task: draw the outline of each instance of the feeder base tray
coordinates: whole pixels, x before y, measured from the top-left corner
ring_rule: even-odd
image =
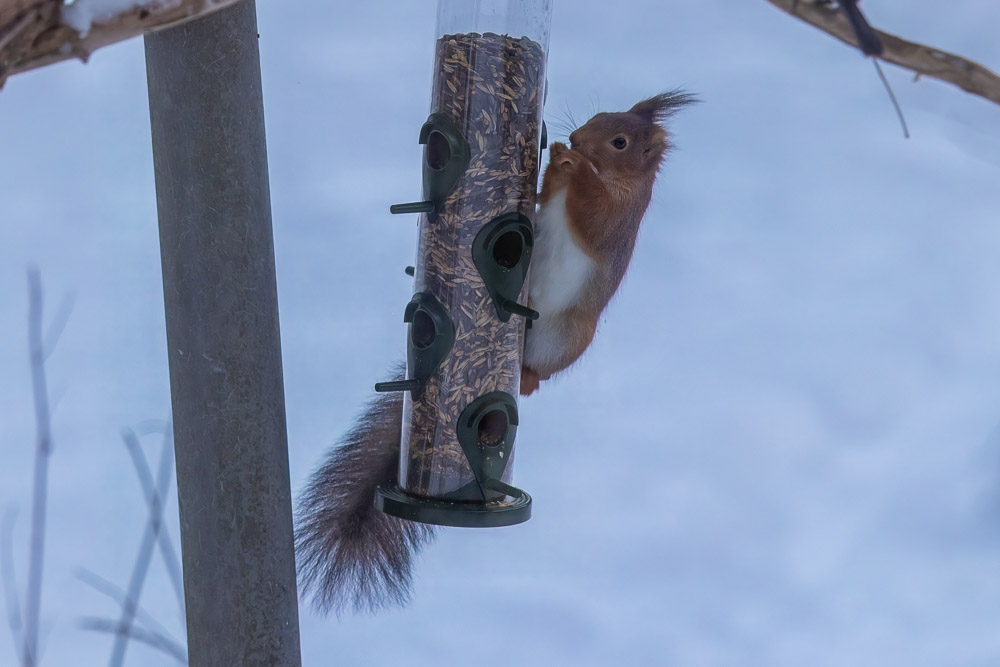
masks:
[[[531,496],[525,492],[518,490],[519,494],[511,501],[501,501],[488,503],[425,498],[412,496],[405,493],[396,482],[385,482],[378,487],[375,499],[375,505],[377,509],[387,514],[408,520],[437,525],[457,527],[499,527],[513,525],[527,521],[531,514]]]

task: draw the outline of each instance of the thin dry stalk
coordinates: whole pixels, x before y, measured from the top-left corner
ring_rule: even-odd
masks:
[[[146,644],[169,655],[183,665],[187,665],[187,657],[185,648],[173,639],[160,633],[139,627],[122,628],[119,620],[93,617],[88,617],[81,620],[81,625],[83,629],[114,634],[126,641],[130,639]]]
[[[114,583],[85,568],[79,568],[75,574],[80,581],[113,600],[121,607],[126,604],[127,596],[126,592]],[[135,604],[136,611],[135,615],[136,621],[153,631],[165,637],[171,637],[170,632],[140,605]]]
[[[123,664],[128,640],[139,630],[133,627],[141,593],[162,524],[163,507],[160,498],[164,497],[168,487],[173,466],[173,448],[164,447],[161,457],[157,476],[156,493],[150,498],[148,520],[130,578],[120,618],[115,633],[115,639],[109,664],[113,667],[119,667]],[[137,437],[133,431],[126,429],[123,433],[123,439],[137,470],[148,466]]]
[[[132,442],[129,446],[138,479],[151,516],[155,508],[159,507],[162,513],[163,500],[165,491],[158,490],[153,479],[152,473],[144,456],[134,454],[133,452],[140,452],[137,435],[132,431],[126,431],[123,437]],[[164,530],[157,530],[157,544],[173,587],[178,604],[183,616],[184,608],[183,586],[180,562],[168,531]],[[173,451],[172,432],[172,426],[168,421],[163,432],[163,448]]]
[[[40,615],[47,497],[48,467],[52,447],[50,415],[45,367],[45,347],[42,334],[43,296],[40,274],[37,268],[33,267],[28,270],[29,302],[28,327],[29,339],[29,352],[36,421],[36,452],[34,474],[28,581],[26,600],[24,641],[22,662],[25,667],[35,667],[38,663],[38,627]]]

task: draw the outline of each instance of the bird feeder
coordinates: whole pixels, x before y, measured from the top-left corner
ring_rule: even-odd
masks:
[[[526,323],[539,315],[525,305],[531,253],[540,150],[543,142],[542,119],[551,0],[439,0],[431,111],[417,138],[423,146],[422,200],[390,207],[393,213],[419,213],[418,257],[414,271],[414,294],[403,314],[408,327],[406,379],[376,385],[376,391],[405,391],[398,480],[380,486],[375,503],[382,512],[405,519],[449,526],[497,526],[521,523],[530,517],[531,496],[511,485],[522,349]]]

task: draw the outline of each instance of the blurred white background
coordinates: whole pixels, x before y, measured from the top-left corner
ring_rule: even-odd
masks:
[[[374,616],[321,617],[301,608],[305,665],[453,665],[472,659],[520,665],[971,666],[1000,664],[1000,348],[1000,108],[955,88],[884,65],[914,135],[905,141],[873,67],[855,51],[770,6],[767,2],[556,1],[549,61],[548,128],[568,110],[579,120],[681,85],[703,98],[671,124],[677,146],[659,180],[629,275],[584,361],[521,405],[516,483],[534,495],[534,517],[526,525],[487,531],[449,529],[420,557],[412,604]],[[44,665],[105,665],[112,640],[78,629],[81,615],[115,615],[116,606],[73,577],[82,566],[125,585],[141,536],[146,511],[119,430],[170,412],[161,284],[142,42],[135,40],[97,52],[88,66],[68,62],[11,78],[0,95],[0,449],[0,508],[17,505],[17,573],[24,582],[34,434],[27,356],[25,267],[35,262],[43,273],[50,316],[63,293],[76,293],[75,309],[48,367],[55,407],[42,637]],[[415,217],[390,217],[387,205],[418,197],[421,179],[417,133],[428,112],[435,2],[308,2],[258,2],[293,488],[297,489],[403,351],[402,309],[411,293],[402,268],[414,260]],[[893,3],[869,0],[861,4],[874,26],[1000,68],[1000,4],[982,1]],[[141,601],[178,638],[184,631],[165,571],[155,563]],[[133,643],[129,665],[170,665],[163,655]],[[0,664],[16,664],[10,633],[0,632]],[[176,539],[176,502],[170,499],[170,530]]]

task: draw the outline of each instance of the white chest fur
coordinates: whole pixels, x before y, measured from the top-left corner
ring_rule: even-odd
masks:
[[[576,304],[580,293],[589,280],[595,268],[594,262],[576,243],[567,224],[566,207],[566,193],[564,189],[540,208],[535,225],[536,237],[531,261],[529,289],[530,301],[533,308],[539,312],[542,319],[555,315]]]

